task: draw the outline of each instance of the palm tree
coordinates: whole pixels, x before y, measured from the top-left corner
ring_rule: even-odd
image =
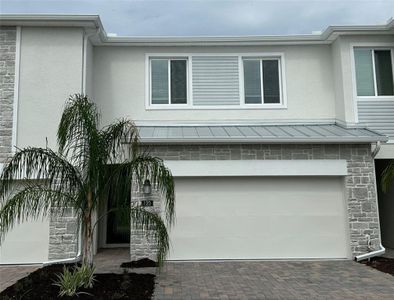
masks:
[[[157,261],[161,264],[169,248],[169,241],[166,225],[171,225],[174,217],[174,182],[171,173],[165,166],[162,160],[139,150],[139,140],[137,127],[130,121],[123,119],[101,129],[99,127],[100,116],[95,105],[84,95],[77,94],[70,97],[66,103],[57,132],[58,153],[47,148],[28,147],[23,149],[18,149],[12,158],[6,164],[0,178],[0,232],[1,238],[16,223],[22,222],[29,218],[35,219],[51,214],[51,208],[61,212],[68,208],[73,208],[82,227],[83,239],[83,250],[82,255],[84,264],[93,265],[93,231],[97,222],[93,224],[92,213],[97,212],[100,200],[108,198],[109,192],[116,205],[112,210],[131,218],[131,224],[152,238],[157,244]],[[163,195],[165,215],[164,220],[156,213],[145,210],[141,205],[130,205],[127,201],[132,182],[141,186],[146,179]],[[21,179],[29,179],[21,186]],[[102,218],[107,212],[97,218]]]
[[[394,160],[391,160],[387,166],[382,173],[382,178],[381,185],[383,192],[387,193],[390,188],[391,184],[393,184],[394,182]]]

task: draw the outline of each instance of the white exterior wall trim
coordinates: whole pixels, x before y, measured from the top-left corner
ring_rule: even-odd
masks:
[[[19,94],[20,68],[20,63],[21,41],[21,26],[17,26],[16,31],[16,39],[15,62],[15,67],[14,84],[14,88],[13,111],[13,117],[12,134],[12,138],[11,153],[15,153],[16,148],[17,144],[18,119]]]
[[[245,53],[145,53],[145,109],[148,110],[251,110],[273,110],[287,110],[287,104],[286,79],[284,52],[249,52]],[[193,106],[193,99],[192,72],[192,56],[214,56],[219,57],[224,56],[237,56],[239,64],[239,85],[240,103],[237,105],[205,105]],[[151,105],[151,81],[150,58],[160,58],[169,58],[182,57],[187,58],[188,63],[187,66],[187,104],[175,104]],[[279,58],[279,72],[280,98],[281,102],[278,104],[245,104],[244,95],[243,68],[243,57],[270,58],[272,57]]]
[[[347,169],[347,164],[346,160],[268,160],[261,161],[251,160],[228,160],[224,161],[200,160],[181,161],[171,160],[165,160],[165,165],[171,170],[173,177],[212,177],[223,176],[227,177],[232,176],[345,176],[348,174]]]

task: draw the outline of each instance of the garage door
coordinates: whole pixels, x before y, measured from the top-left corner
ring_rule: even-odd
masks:
[[[176,260],[201,259],[241,259],[306,258],[349,258],[348,226],[343,187],[343,177],[196,177],[176,178],[176,223],[171,232],[171,249],[169,259]]]
[[[6,234],[4,241],[2,241],[0,248],[0,264],[21,264],[40,263],[48,261],[49,224],[49,219],[42,220],[40,219],[36,221],[28,221],[17,225]]]

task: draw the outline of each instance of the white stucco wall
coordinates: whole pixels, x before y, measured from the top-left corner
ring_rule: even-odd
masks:
[[[56,149],[56,133],[64,103],[70,94],[81,92],[82,76],[82,29],[74,28],[35,28],[23,27],[21,33],[20,69],[17,134],[17,147],[36,146],[45,147],[47,138],[49,147]],[[45,218],[36,220],[30,220],[16,226],[8,232],[0,248],[0,263],[41,263],[48,260],[49,230],[49,219]]]
[[[383,144],[382,143],[380,150],[377,155],[376,158],[377,159],[394,159],[394,143],[390,142],[391,143]]]
[[[93,96],[102,111],[104,123],[123,116],[129,117],[136,121],[149,120],[200,121],[204,120],[215,121],[242,120],[246,121],[293,120],[333,120],[335,116],[335,109],[331,54],[330,46],[324,45],[314,46],[287,46],[265,47],[152,47],[95,47],[94,54],[94,89]],[[174,110],[146,111],[145,106],[145,53],[252,53],[254,52],[260,53],[269,52],[283,52],[286,66],[287,96],[288,108],[283,110],[259,109],[241,110],[237,109],[225,110]]]
[[[18,147],[31,146],[45,146],[48,137],[48,146],[56,147],[56,133],[64,103],[70,94],[81,93],[82,77],[82,29],[74,28],[33,28],[23,27],[21,39],[21,56],[19,90],[18,129],[18,139],[17,143]]]
[[[85,89],[83,92],[90,97],[93,97],[93,62],[94,48],[91,42],[87,38],[86,43],[86,47],[85,51],[86,51],[85,57],[86,63],[85,61],[86,66],[85,83]]]
[[[332,62],[334,82],[335,98],[335,111],[336,119],[346,123],[347,116],[349,118],[345,109],[344,92],[343,72],[342,59],[341,39],[339,38],[332,44],[331,48]]]

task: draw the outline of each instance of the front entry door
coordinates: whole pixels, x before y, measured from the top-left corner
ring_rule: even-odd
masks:
[[[107,225],[106,244],[130,244],[130,218],[122,218],[120,212],[114,211],[107,214]],[[116,207],[116,204],[112,201],[111,196],[108,196],[107,211]],[[130,205],[130,195],[127,200],[127,204]]]

